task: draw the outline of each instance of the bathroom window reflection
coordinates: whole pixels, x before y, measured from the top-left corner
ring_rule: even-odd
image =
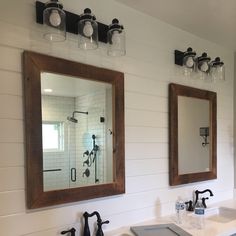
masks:
[[[50,73],[41,73],[42,118],[46,123],[43,124],[43,166],[44,170],[49,170],[43,172],[44,187],[44,191],[47,191],[99,184],[109,183],[113,182],[112,161],[113,142],[112,133],[112,85],[107,83],[91,81]],[[52,147],[53,151],[48,152],[48,146]],[[63,152],[60,150],[63,145]]]
[[[62,122],[50,122],[44,121],[42,125],[43,143],[43,150],[44,152],[48,152],[63,151],[64,147],[63,148],[64,139],[63,135],[64,131],[64,127]]]

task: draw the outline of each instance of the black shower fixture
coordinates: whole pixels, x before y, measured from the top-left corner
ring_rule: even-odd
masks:
[[[72,114],[72,116],[68,116],[67,119],[69,121],[73,122],[74,123],[78,123],[78,121],[75,117],[76,112],[77,113],[84,114],[88,115],[88,112],[76,111],[75,110]]]
[[[74,123],[78,123],[78,120],[73,117],[69,117],[68,115],[67,120],[73,122]]]
[[[100,122],[103,123],[105,122],[105,117],[100,117]]]
[[[200,127],[200,136],[203,138],[204,142],[202,142],[202,146],[204,147],[209,144],[208,138],[209,136],[209,127]]]
[[[83,153],[83,157],[87,157],[87,159],[83,162],[83,166],[87,165],[87,167],[91,167],[94,162],[95,168],[94,166],[95,170],[95,183],[99,182],[98,175],[98,169],[97,171],[98,165],[98,159],[97,161],[98,155],[99,147],[96,143],[96,137],[93,133],[92,137],[93,143],[93,147],[91,151],[90,152],[87,150]],[[83,176],[83,178],[85,174],[88,177],[84,171]],[[85,169],[88,170],[90,169]]]

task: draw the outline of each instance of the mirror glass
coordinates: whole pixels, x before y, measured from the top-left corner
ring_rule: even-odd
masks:
[[[169,149],[169,177],[170,185],[176,185],[200,181],[214,179],[217,177],[216,168],[217,164],[216,153],[216,93],[211,91],[204,90],[190,87],[176,84],[169,84],[169,126],[170,124],[169,137],[170,144]]]
[[[24,83],[25,129],[26,169],[26,181],[27,207],[31,209],[108,196],[125,193],[124,112],[124,74],[120,72],[54,57],[33,52],[25,51],[23,55]]]
[[[178,138],[179,144],[178,152],[179,160],[178,164],[179,174],[184,174],[202,172],[209,171],[210,166],[209,165],[210,158],[209,145],[209,139],[210,141],[209,132],[209,125],[210,120],[209,113],[210,108],[208,100],[201,99],[182,96],[178,96]]]
[[[82,186],[107,183],[113,181],[112,164],[112,85],[108,83],[93,81],[51,73],[41,72],[41,79],[42,120],[43,154],[43,175],[44,191],[71,188]]]

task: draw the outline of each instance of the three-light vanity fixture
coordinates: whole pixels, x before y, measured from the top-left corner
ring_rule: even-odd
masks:
[[[124,27],[119,23],[118,19],[113,19],[111,25],[106,25],[102,23],[96,21],[96,18],[89,8],[86,8],[83,13],[79,15],[63,10],[63,5],[57,0],[51,0],[46,3],[36,1],[36,22],[44,25],[44,38],[52,42],[60,42],[66,40],[66,32],[77,34],[79,38],[79,48],[86,50],[94,49],[98,48],[98,41],[108,44],[107,53],[110,56],[122,56],[126,54],[125,41],[125,34]]]
[[[182,52],[178,50],[175,50],[175,64],[178,65],[183,66],[184,72],[185,74],[193,72],[195,72],[199,73],[200,77],[204,79],[209,78],[213,81],[221,80],[225,80],[225,69],[224,64],[219,57],[216,57],[215,60],[211,61],[211,58],[204,51],[201,56],[197,56],[196,52],[190,47],[184,52]]]

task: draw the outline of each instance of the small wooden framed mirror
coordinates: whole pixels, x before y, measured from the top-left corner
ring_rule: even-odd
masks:
[[[171,83],[169,86],[169,163],[169,182],[171,186],[213,179],[217,178],[217,128],[216,116],[217,102],[216,100],[217,96],[215,92],[180,85]]]
[[[23,55],[24,79],[25,113],[26,162],[27,207],[30,209],[78,201],[124,193],[125,189],[124,139],[124,73],[110,70],[37,53],[25,51]]]

